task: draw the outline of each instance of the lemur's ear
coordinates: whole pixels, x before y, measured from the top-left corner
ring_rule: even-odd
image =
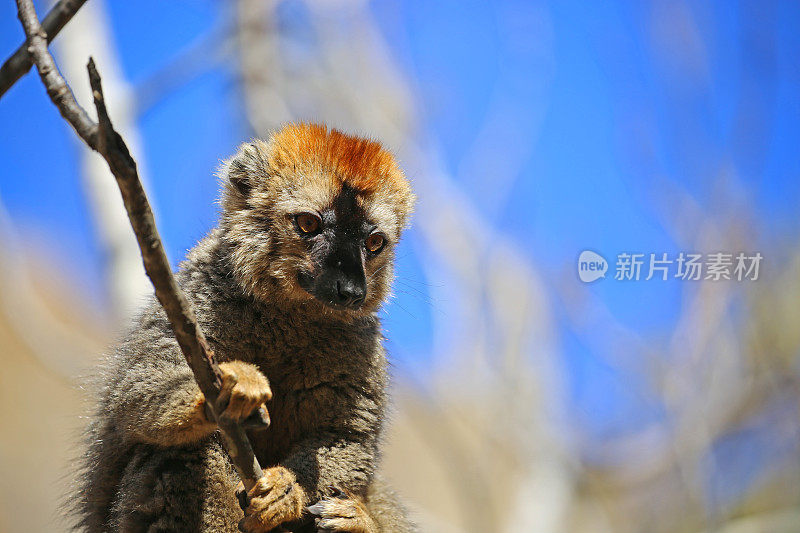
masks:
[[[234,159],[229,166],[228,178],[230,182],[238,191],[240,193],[245,196],[249,195],[252,185],[246,173],[246,168],[241,161]]]
[[[256,142],[241,144],[239,151],[230,161],[228,165],[227,178],[239,193],[247,197],[253,188],[257,179],[266,176],[267,171],[265,162],[262,156],[263,148]]]

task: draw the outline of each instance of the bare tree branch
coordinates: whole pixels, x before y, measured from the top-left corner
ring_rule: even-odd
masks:
[[[99,123],[95,124],[77,103],[71,90],[59,72],[47,48],[47,42],[34,10],[31,0],[17,0],[18,14],[26,33],[29,52],[51,99],[64,117],[88,145],[103,156],[116,179],[142,254],[145,270],[155,289],[155,293],[167,316],[176,338],[212,413],[221,430],[229,453],[248,491],[263,474],[242,425],[233,420],[217,416],[213,411],[221,384],[221,374],[213,353],[196,319],[193,308],[174,278],[161,242],[150,206],[138,175],[137,166],[121,136],[114,130],[106,109],[100,77],[91,58],[87,66]]]
[[[25,42],[3,63],[0,69],[0,98],[25,74],[29,71],[33,64]],[[50,11],[42,22],[42,29],[49,44],[87,0],[60,0]]]
[[[17,0],[18,16],[26,33],[27,43],[27,49],[37,69],[50,98],[59,110],[62,116],[71,124],[78,134],[92,149],[97,150],[96,141],[97,127],[81,106],[77,103],[71,90],[58,70],[53,58],[48,51],[46,35],[39,22],[31,1],[23,1]]]

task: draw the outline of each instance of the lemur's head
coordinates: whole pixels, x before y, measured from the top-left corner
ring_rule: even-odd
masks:
[[[347,135],[322,125],[292,124],[274,133],[265,141],[258,140],[242,145],[237,154],[223,164],[220,174],[223,183],[222,204],[222,226],[226,240],[230,243],[234,274],[247,292],[262,299],[282,298],[319,305],[352,314],[372,313],[388,295],[395,247],[413,209],[414,197],[409,184],[392,155],[374,141]]]

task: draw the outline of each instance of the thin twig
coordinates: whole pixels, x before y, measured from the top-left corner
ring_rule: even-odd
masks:
[[[33,64],[25,42],[5,61],[0,69],[0,98],[25,74],[29,71]],[[42,22],[42,28],[46,35],[47,42],[50,43],[87,0],[60,0],[50,11]]]
[[[117,182],[142,255],[145,270],[155,289],[155,293],[167,316],[177,341],[220,428],[229,454],[248,491],[263,474],[243,427],[234,420],[217,416],[213,411],[221,384],[221,374],[213,353],[196,319],[193,308],[176,282],[168,262],[151,209],[139,177],[136,164],[122,138],[114,129],[107,112],[100,78],[93,60],[89,60],[87,67],[99,124],[95,124],[77,103],[71,90],[59,72],[50,53],[31,0],[17,0],[18,13],[28,40],[28,49],[51,99],[64,117],[88,145],[104,157]]]

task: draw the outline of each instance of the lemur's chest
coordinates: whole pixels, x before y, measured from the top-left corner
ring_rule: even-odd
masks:
[[[274,398],[267,404],[271,419],[271,426],[266,430],[251,433],[251,438],[260,460],[266,464],[273,464],[281,461],[297,442],[323,432],[336,432],[348,417],[348,412],[357,409],[358,396],[369,388],[368,378],[382,360],[376,353],[380,348],[378,327],[335,327],[316,324],[271,323],[266,321],[259,326],[256,334],[228,337],[227,342],[217,343],[221,359],[240,359],[252,362],[258,366],[269,380]]]

